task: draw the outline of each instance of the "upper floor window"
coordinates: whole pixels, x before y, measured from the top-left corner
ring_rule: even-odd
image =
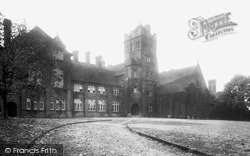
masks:
[[[113,90],[113,94],[117,96],[119,95],[119,88],[118,87],[114,87]]]
[[[153,92],[148,90],[146,92],[147,97],[148,96],[152,96],[153,94]]]
[[[112,107],[112,111],[115,112],[119,112],[119,102],[117,101],[113,101]]]
[[[88,111],[95,111],[95,100],[88,99]]]
[[[146,72],[146,79],[152,79],[153,77],[153,73],[151,72]]]
[[[105,87],[101,85],[99,86],[98,87],[98,93],[101,94],[105,94],[106,92],[105,91]]]
[[[151,57],[147,56],[145,56],[146,62],[150,63],[151,61]]]
[[[30,97],[27,97],[26,102],[26,109],[29,110],[31,109],[31,102]]]
[[[93,84],[89,84],[88,87],[88,92],[91,93],[95,93],[95,86]]]
[[[201,81],[200,80],[196,80],[196,85],[197,87],[201,87]]]
[[[40,97],[39,105],[39,109],[42,110],[44,110],[44,98],[42,97]]]
[[[105,100],[98,100],[99,108],[98,110],[102,112],[106,111],[106,104]]]
[[[64,73],[63,70],[57,68],[56,70],[55,68],[55,73],[56,71],[55,76],[56,76],[55,87],[57,87],[62,88],[64,83],[64,75],[63,77]]]
[[[81,99],[74,99],[74,111],[82,111],[83,109],[83,104]]]
[[[148,106],[148,112],[152,112],[152,106]]]
[[[64,58],[63,52],[59,49],[55,49],[57,48],[53,49],[53,54],[55,59],[59,60],[63,60]]]
[[[83,88],[82,90],[82,85],[79,83],[75,83],[74,86],[74,92],[82,92]]]
[[[136,93],[140,92],[138,91],[138,87],[136,86],[134,86],[133,92]]]

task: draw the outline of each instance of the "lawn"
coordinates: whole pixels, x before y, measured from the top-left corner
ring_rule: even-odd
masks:
[[[250,122],[229,121],[215,120],[194,120],[172,119],[145,119],[142,118],[138,120],[134,120],[128,124],[129,127],[136,131],[142,132],[149,135],[180,145],[196,149],[205,153],[216,155],[250,155]]]

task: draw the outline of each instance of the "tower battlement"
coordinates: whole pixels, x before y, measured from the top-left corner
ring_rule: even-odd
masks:
[[[156,41],[156,36],[155,32],[154,34],[152,34],[150,29],[150,25],[146,25],[144,26],[141,24],[139,24],[134,30],[129,33],[131,34],[126,34],[125,33],[124,38],[125,43],[126,41],[139,36],[143,36],[151,39]]]

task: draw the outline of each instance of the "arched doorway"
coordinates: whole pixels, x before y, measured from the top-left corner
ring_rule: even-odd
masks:
[[[139,105],[135,104],[133,104],[131,110],[132,115],[139,115]]]
[[[8,116],[11,117],[17,117],[17,107],[16,103],[12,102],[8,102],[10,103],[7,103],[7,108]]]

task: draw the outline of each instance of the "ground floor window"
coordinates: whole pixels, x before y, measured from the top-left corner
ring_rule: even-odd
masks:
[[[33,101],[33,106],[34,110],[37,110],[37,101],[35,101],[37,100]]]
[[[83,104],[81,99],[74,99],[74,111],[82,111],[83,109]]]
[[[152,106],[148,106],[148,112],[152,112]]]
[[[41,96],[39,104],[39,108],[40,110],[44,110],[44,98],[42,97]]]
[[[65,110],[65,100],[63,99],[61,99],[61,104],[62,110]]]
[[[29,110],[31,109],[31,102],[30,97],[27,97],[26,102],[26,109]]]
[[[55,109],[57,110],[61,109],[60,108],[59,100],[57,98],[55,101]]]
[[[113,101],[112,107],[112,111],[115,112],[119,112],[119,102],[117,101]]]
[[[95,111],[95,100],[92,100],[88,99],[88,111]]]
[[[98,111],[102,112],[106,111],[106,104],[105,100],[98,100],[99,107]]]
[[[50,110],[54,110],[54,97],[51,97],[50,102]]]

